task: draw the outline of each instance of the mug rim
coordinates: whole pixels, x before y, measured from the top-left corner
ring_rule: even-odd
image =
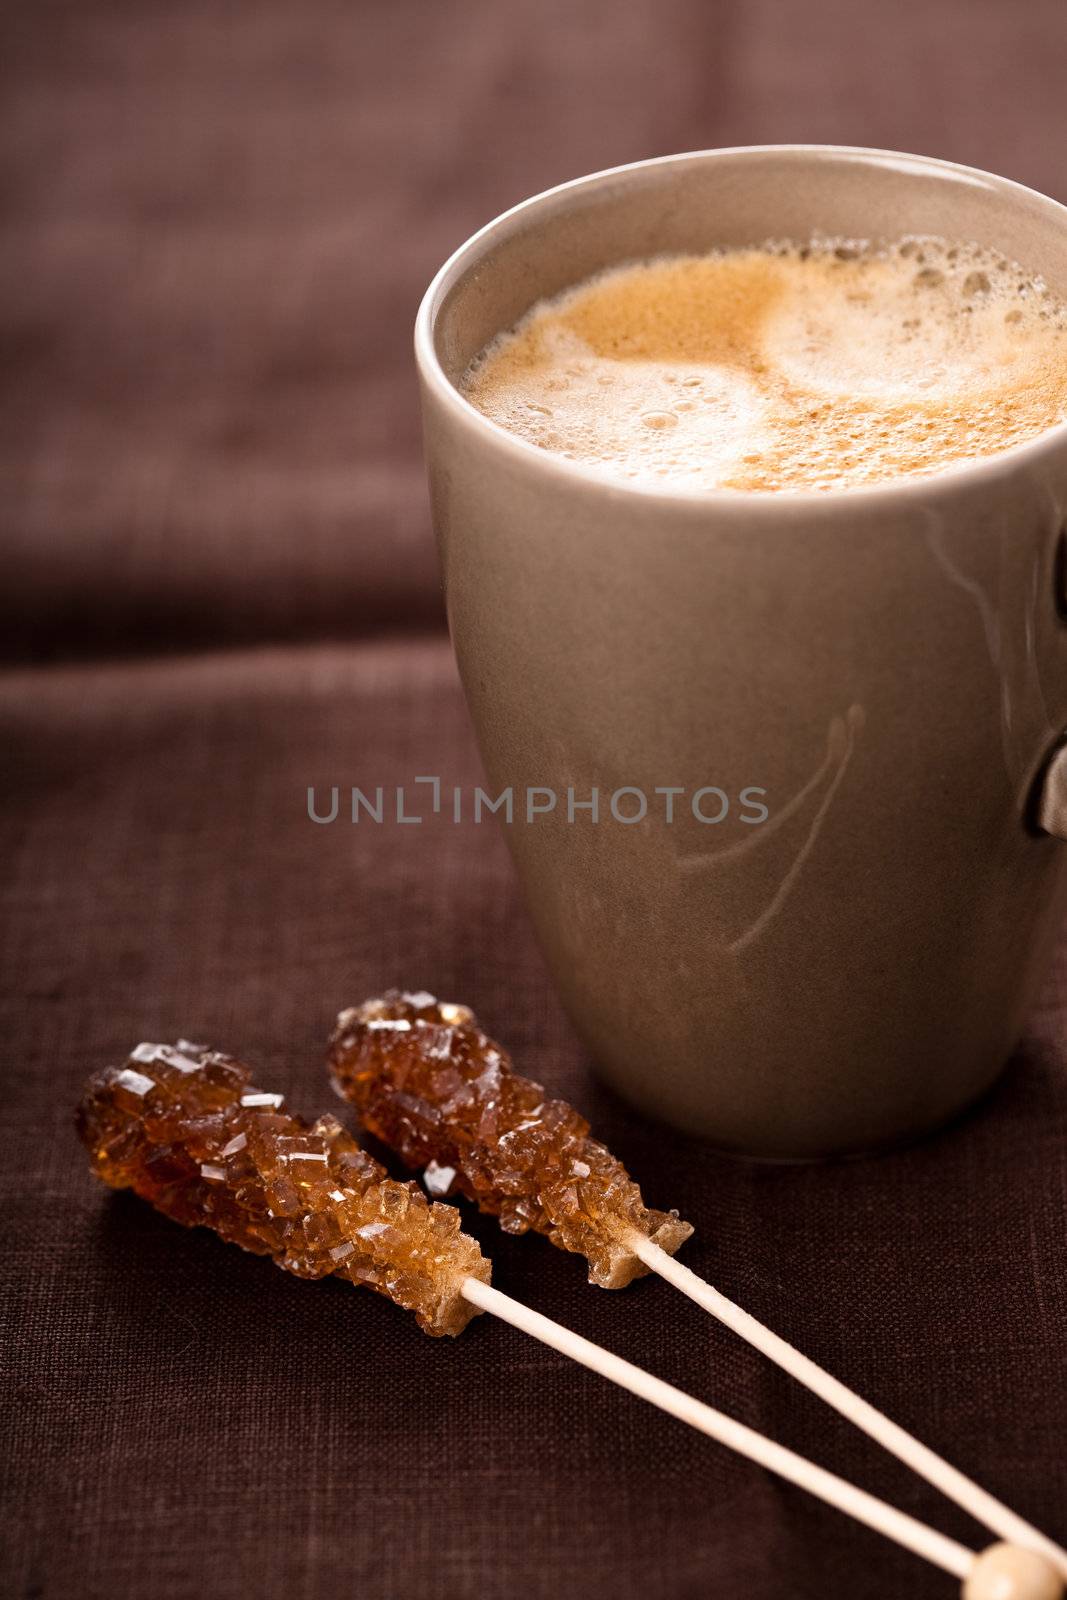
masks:
[[[453,251],[431,280],[418,309],[414,329],[415,360],[422,380],[458,423],[484,435],[486,442],[527,467],[579,487],[692,507],[710,506],[769,514],[827,512],[894,498],[938,497],[968,483],[979,485],[990,477],[1037,460],[1067,443],[1067,419],[1014,446],[934,471],[831,490],[793,489],[769,491],[695,487],[666,480],[660,485],[620,479],[534,445],[486,416],[464,396],[445,372],[434,345],[437,317],[447,294],[479,260],[496,237],[505,236],[532,213],[551,209],[561,198],[652,169],[732,158],[756,160],[770,156],[817,162],[832,159],[944,175],[1034,203],[1062,226],[1067,250],[1067,207],[1040,191],[983,169],[920,154],[869,147],[826,144],[785,143],[718,147],[659,156],[596,171],[550,187],[511,206],[480,227]]]

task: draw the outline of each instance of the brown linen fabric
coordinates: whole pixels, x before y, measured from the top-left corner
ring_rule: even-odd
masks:
[[[84,1076],[145,1038],[200,1037],[242,1052],[305,1113],[334,1108],[321,1059],[335,1009],[398,981],[469,1002],[527,1070],[582,1105],[658,1206],[676,1205],[697,1227],[687,1261],[1052,1533],[1067,1537],[1067,1047],[1067,949],[1002,1084],[968,1119],[924,1145],[870,1161],[794,1168],[737,1165],[640,1120],[597,1084],[555,1001],[494,826],[309,821],[306,788],[397,786],[427,772],[469,789],[480,771],[440,616],[418,454],[408,330],[420,289],[450,245],[523,192],[614,161],[704,144],[803,138],[914,147],[998,168],[1059,194],[1067,49],[1058,0],[1005,10],[992,0],[875,6],[643,0],[630,4],[160,4],[20,7],[6,18],[0,325],[5,355],[0,672],[3,1098],[3,1591],[30,1600],[330,1600],[343,1591],[371,1600],[691,1600],[938,1600],[952,1580],[486,1317],[454,1343],[430,1341],[393,1306],[340,1283],[304,1284],[92,1183],[70,1122]],[[501,1287],[972,1544],[983,1532],[662,1283],[646,1281],[617,1296],[586,1287],[580,1263],[537,1239],[511,1240],[467,1210]]]

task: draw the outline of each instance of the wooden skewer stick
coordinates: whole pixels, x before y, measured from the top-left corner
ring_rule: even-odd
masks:
[[[1044,1556],[1063,1577],[1067,1577],[1067,1552],[890,1419],[642,1234],[633,1231],[626,1243],[646,1265],[794,1377],[1002,1539]]]
[[[482,1282],[467,1277],[460,1291],[471,1304],[501,1319],[722,1444],[827,1502],[958,1578],[966,1579],[977,1560],[973,1551],[680,1390]]]

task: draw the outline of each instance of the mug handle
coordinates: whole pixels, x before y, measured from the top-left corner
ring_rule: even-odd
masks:
[[[1039,827],[1048,834],[1067,841],[1067,742],[1062,742],[1053,752],[1040,779],[1037,797],[1036,818]]]

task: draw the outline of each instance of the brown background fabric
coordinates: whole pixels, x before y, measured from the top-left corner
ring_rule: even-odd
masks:
[[[913,148],[998,169],[1067,200],[1063,166],[1067,31],[1061,0],[902,0],[893,7],[846,0],[541,0],[47,4],[4,8],[0,334],[3,356],[0,636],[3,1119],[3,1591],[29,1600],[496,1599],[877,1600],[950,1596],[952,1580],[486,1318],[455,1342],[432,1342],[390,1304],[337,1283],[303,1284],[94,1185],[70,1125],[82,1079],[144,1038],[202,1037],[245,1054],[306,1113],[330,1106],[322,1050],[336,1008],[398,981],[468,1001],[527,1069],[581,1104],[658,1205],[675,1205],[698,1226],[685,1259],[1050,1531],[1067,1537],[1067,950],[999,1089],[957,1127],[914,1149],[863,1162],[789,1168],[736,1165],[641,1121],[598,1085],[551,992],[497,831],[433,818],[417,827],[308,821],[307,786],[403,784],[422,772],[473,785],[479,765],[444,633],[421,471],[408,338],[420,290],[451,246],[523,194],[603,165],[700,145],[802,139]],[[611,1296],[585,1286],[580,1262],[470,1215],[502,1287],[972,1544],[981,1530],[659,1282]]]

